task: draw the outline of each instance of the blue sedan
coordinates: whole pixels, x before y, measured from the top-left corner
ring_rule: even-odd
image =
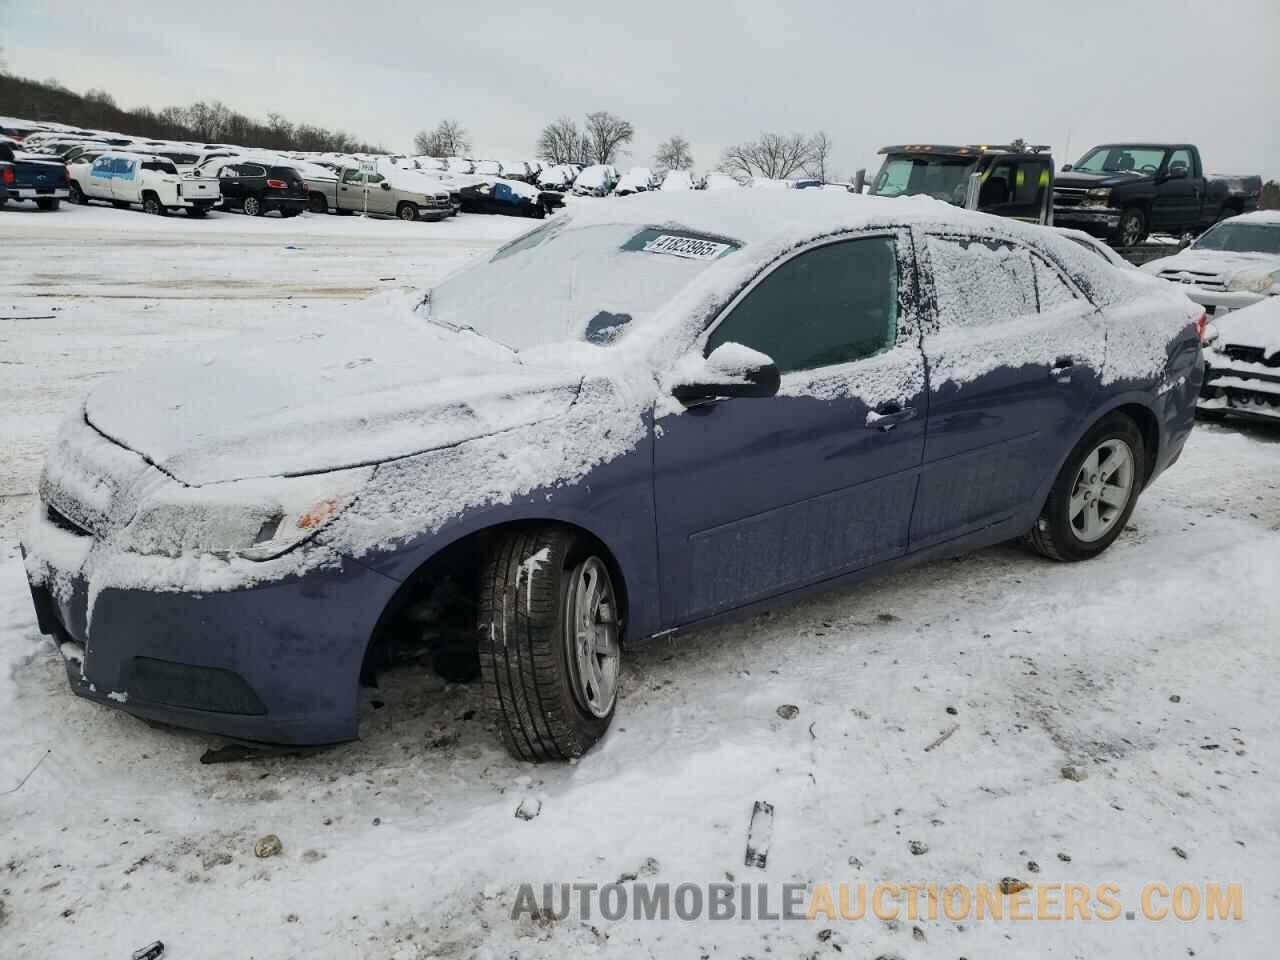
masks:
[[[615,713],[623,654],[630,643],[735,618],[915,563],[1016,538],[1055,561],[1094,558],[1119,537],[1141,491],[1180,456],[1202,380],[1202,311],[1169,285],[1111,266],[1050,230],[970,213],[925,199],[884,200],[806,190],[752,194],[652,194],[559,215],[422,295],[384,295],[353,311],[196,348],[192,354],[97,386],[66,420],[52,447],[23,547],[40,629],[58,640],[75,693],[143,717],[255,742],[323,745],[358,735],[360,684],[400,657],[430,654],[440,672],[484,684],[492,723],[511,752],[530,761],[577,757],[604,735]]]

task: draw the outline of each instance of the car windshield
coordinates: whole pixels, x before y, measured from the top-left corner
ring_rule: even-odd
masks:
[[[1075,172],[1094,173],[1119,173],[1148,174],[1158,172],[1166,151],[1160,148],[1120,145],[1095,148],[1085,155],[1073,168]]]
[[[462,271],[433,289],[426,301],[429,319],[445,326],[468,329],[517,350],[566,341],[584,341],[605,346],[624,338],[634,324],[643,323],[715,262],[739,249],[737,243],[675,227],[641,228],[634,225],[603,225],[575,228],[563,216],[501,248],[490,261]]]
[[[1264,224],[1236,223],[1229,220],[1217,225],[1200,237],[1193,245],[1195,249],[1234,252],[1251,252],[1280,255],[1280,223]]]
[[[976,167],[976,159],[938,156],[891,156],[886,159],[872,186],[871,195],[891,197],[910,195],[925,195],[950,203],[963,204],[968,176]]]

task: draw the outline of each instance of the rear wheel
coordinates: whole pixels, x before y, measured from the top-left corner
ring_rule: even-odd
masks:
[[[1076,561],[1089,559],[1101,553],[1117,539],[1131,515],[1146,478],[1146,455],[1142,435],[1132,420],[1123,414],[1114,414],[1104,418],[1080,441],[1058,475],[1037,524],[1028,535],[1029,544],[1042,555],[1058,561]]]
[[[326,199],[324,195],[320,193],[311,193],[308,197],[308,210],[313,213],[322,214],[327,213],[328,207]]]
[[[69,201],[78,205],[85,205],[89,202],[78,183],[73,181],[69,185]]]
[[[606,732],[615,711],[621,662],[621,613],[609,566],[594,546],[563,527],[539,527],[512,533],[494,544],[482,569],[478,626],[480,662],[489,713],[509,751],[521,759],[532,761],[568,759],[582,755]]]
[[[397,216],[404,221],[415,221],[419,219],[419,208],[411,202],[401,202],[397,208]]]
[[[1148,232],[1147,219],[1145,213],[1139,208],[1127,208],[1122,212],[1118,227],[1118,241],[1121,246],[1134,246],[1146,239]]]
[[[146,193],[142,199],[142,207],[144,212],[151,215],[163,216],[167,214],[167,210],[160,202],[157,196],[153,193]]]
[[[245,214],[252,217],[262,216],[264,211],[262,203],[257,196],[249,195],[244,198],[242,205],[242,209]]]

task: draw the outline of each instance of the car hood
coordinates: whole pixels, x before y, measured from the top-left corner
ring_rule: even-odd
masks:
[[[248,336],[232,337],[97,386],[85,401],[86,420],[101,433],[136,452],[182,482],[195,486],[248,478],[308,474],[385,461],[444,447],[549,418],[570,408],[582,378],[570,368],[524,365],[510,349],[473,333],[446,329],[423,320],[406,297],[388,295],[324,320]]]
[[[1252,306],[1214,318],[1213,324],[1218,330],[1220,344],[1227,345],[1261,348],[1266,359],[1280,355],[1280,297],[1271,297]]]
[[[1108,173],[1100,174],[1084,173],[1072,171],[1055,175],[1055,186],[1074,188],[1092,188],[1113,187],[1149,181],[1153,179],[1152,175],[1125,173]]]
[[[1248,275],[1263,275],[1280,269],[1280,257],[1272,254],[1207,250],[1191,248],[1172,256],[1148,262],[1142,266],[1147,273],[1159,274],[1170,270],[1213,274],[1228,282],[1237,277]]]

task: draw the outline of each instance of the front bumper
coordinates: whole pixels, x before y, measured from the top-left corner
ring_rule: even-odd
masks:
[[[199,593],[175,589],[102,586],[76,567],[52,568],[47,558],[27,563],[29,585],[41,632],[54,637],[65,657],[69,682],[75,694],[150,720],[248,741],[297,745],[319,745],[352,739],[358,734],[358,679],[364,655],[378,618],[400,583],[353,561],[281,580]]]
[[[1118,230],[1121,214],[1120,209],[1071,206],[1054,206],[1053,211],[1053,222],[1054,226],[1076,229],[1095,235],[1106,237]]]
[[[1205,379],[1197,404],[1197,410],[1276,422],[1280,421],[1280,368],[1261,363],[1240,362],[1213,352],[1206,365]]]

